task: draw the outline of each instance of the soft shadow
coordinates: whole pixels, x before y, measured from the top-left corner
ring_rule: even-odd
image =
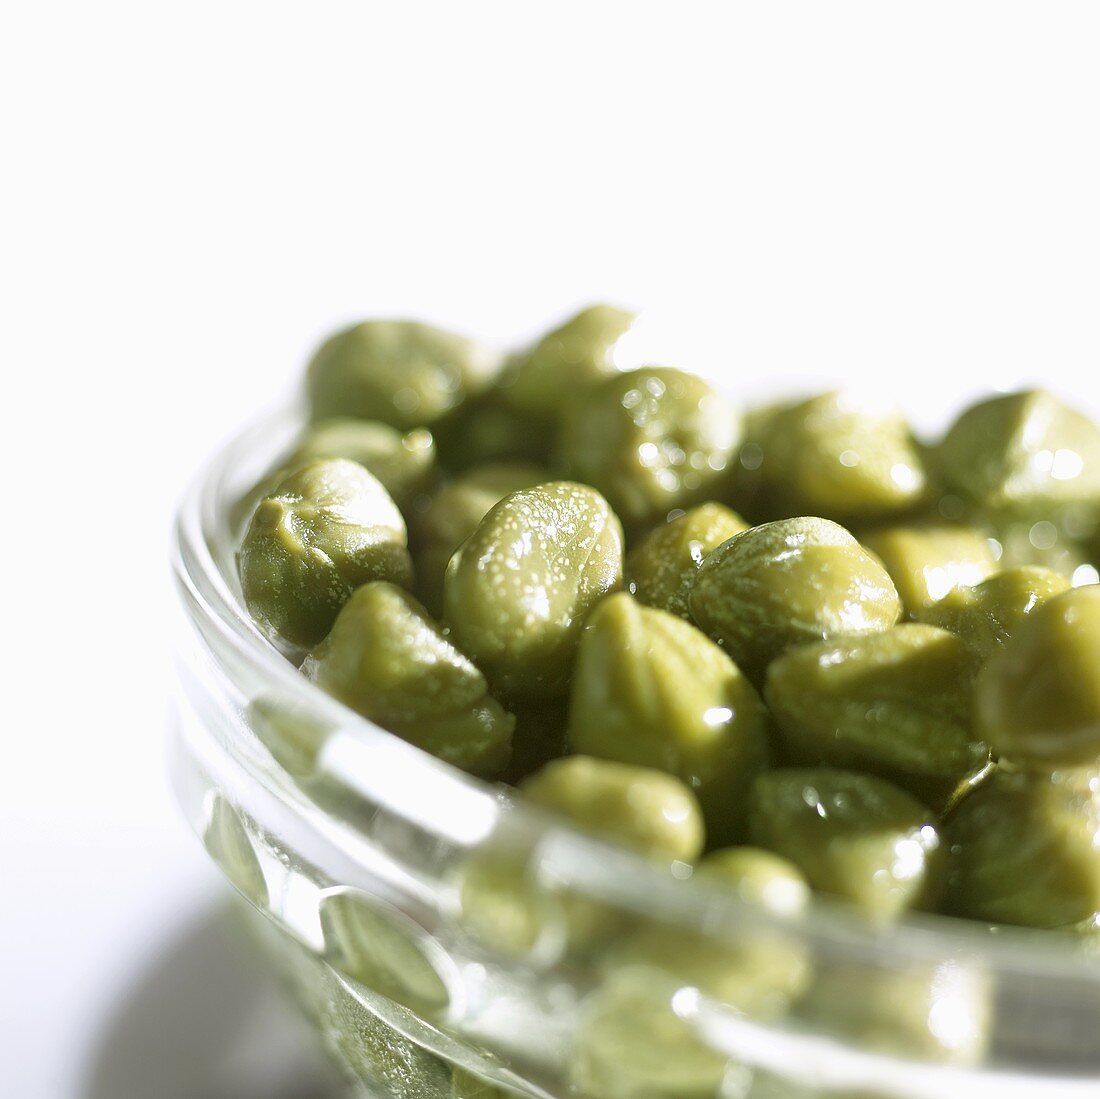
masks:
[[[82,1099],[335,1099],[343,1095],[304,1024],[295,1016],[275,981],[268,975],[229,910],[220,907],[206,914],[173,944],[133,988],[107,1024],[95,1053]]]

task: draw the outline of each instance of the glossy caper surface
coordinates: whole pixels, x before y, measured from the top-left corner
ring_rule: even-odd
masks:
[[[307,392],[313,419],[352,417],[380,421],[402,429],[431,425],[488,385],[501,366],[501,356],[472,339],[412,320],[372,320],[355,325],[335,334],[318,348],[307,370]]]
[[[667,612],[643,606],[625,592],[606,598],[593,612],[580,639],[571,695],[568,735],[571,749],[582,754],[657,768],[679,777],[693,790],[703,806],[711,844],[730,843],[743,837],[745,800],[753,778],[767,766],[770,753],[765,708],[756,691],[725,652],[692,625]]]
[[[373,580],[387,580],[408,586],[412,578],[405,521],[381,483],[359,464],[345,459],[319,459],[306,464],[279,483],[257,504],[237,557],[244,598],[251,614],[269,633],[294,646],[311,646],[324,638],[341,608],[358,586]]]
[[[880,562],[867,552],[847,530],[826,518],[801,517],[764,524],[736,535],[708,554],[698,572],[687,604],[697,624],[726,647],[739,666],[754,678],[761,677],[768,664],[790,648],[810,642],[883,630],[895,625],[902,611],[896,588]]]
[[[569,405],[558,440],[558,460],[573,478],[593,484],[605,495],[624,523],[630,526],[663,519],[669,511],[712,499],[730,479],[735,451],[741,432],[739,412],[729,398],[700,378],[673,368],[653,367],[612,375],[586,389]]]
[[[444,616],[458,645],[482,666],[489,678],[511,697],[553,697],[566,691],[579,637],[588,613],[622,582],[623,542],[621,525],[603,497],[590,487],[572,482],[552,482],[510,494],[494,506],[450,560],[444,583]]]

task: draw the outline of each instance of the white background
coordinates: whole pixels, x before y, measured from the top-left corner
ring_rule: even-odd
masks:
[[[683,356],[754,392],[785,379],[837,375],[885,387],[923,416],[951,392],[1038,378],[1094,400],[1100,348],[1100,9],[1086,3],[511,3],[39,2],[6,6],[0,20],[0,342],[2,749],[0,753],[0,1022],[5,1093],[25,1099],[85,1096],[81,1079],[119,996],[208,898],[215,879],[171,810],[161,763],[170,684],[166,550],[172,503],[192,469],[218,440],[293,383],[313,343],[331,326],[365,314],[417,314],[504,341],[526,336],[580,301],[604,297],[688,316]]]

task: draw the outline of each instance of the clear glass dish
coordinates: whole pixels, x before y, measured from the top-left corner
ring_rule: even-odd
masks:
[[[431,758],[322,694],[255,629],[241,603],[234,564],[237,502],[296,437],[302,411],[290,407],[243,432],[205,467],[180,506],[173,565],[183,613],[177,640],[179,691],[172,768],[179,804],[216,862],[254,911],[257,935],[332,1052],[366,1094],[415,1099],[512,1094],[600,1099],[1082,1099],[1100,1096],[1100,952],[1050,934],[998,931],[933,916],[875,929],[823,901],[800,919],[772,918],[697,880],[684,865],[656,866],[578,833]],[[707,998],[696,989],[699,957],[744,979],[744,966],[764,966],[769,996],[752,1007]],[[642,964],[620,948],[641,938],[658,943],[663,965]]]

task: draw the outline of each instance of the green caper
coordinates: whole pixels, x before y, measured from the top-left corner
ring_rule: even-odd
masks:
[[[445,1012],[450,1002],[450,993],[434,951],[425,945],[425,938],[411,921],[369,895],[350,890],[340,890],[323,895],[318,909],[326,961],[337,970],[377,993],[421,1015],[434,1018]]]
[[[730,538],[748,528],[748,524],[738,515],[720,503],[710,502],[694,508],[670,522],[656,526],[628,556],[626,570],[629,589],[641,603],[689,618],[688,597],[697,572],[706,555]]]
[[[799,1006],[799,1015],[821,1032],[867,1051],[894,1057],[963,1065],[981,1062],[989,1045],[992,1008],[990,982],[978,967],[953,960],[933,965],[901,961],[895,964],[873,965],[849,959],[838,959],[820,969],[811,990]]]
[[[268,905],[269,895],[267,883],[252,840],[239,814],[224,795],[218,793],[212,800],[202,839],[207,851],[231,883],[250,903],[260,908]]]
[[[688,787],[673,777],[657,770],[575,755],[550,763],[520,784],[524,795],[534,804],[564,816],[577,827],[657,858],[692,862],[703,852],[704,824],[698,801]]]
[[[546,938],[554,936],[561,926],[563,906],[557,897],[538,880],[537,867],[528,851],[490,848],[475,848],[458,865],[455,875],[457,920],[463,931],[484,948],[513,959],[527,958],[536,952]]]
[[[476,466],[439,488],[420,509],[410,515],[413,551],[416,567],[417,592],[424,604],[435,614],[442,614],[444,581],[447,565],[457,549],[471,536],[490,509],[512,492],[548,481],[550,476],[540,467],[519,463],[499,463]]]
[[[320,719],[309,705],[293,694],[278,692],[265,692],[254,698],[249,705],[246,714],[249,726],[282,768],[299,782],[308,782],[317,777],[317,765],[323,748],[332,731],[331,724]]]
[[[689,598],[689,610],[702,629],[725,645],[737,664],[751,677],[760,678],[769,662],[798,644],[884,630],[897,622],[901,609],[897,591],[882,565],[865,551],[847,530],[828,520],[808,517],[777,521],[737,534],[708,555],[699,570]]]
[[[765,710],[753,687],[726,654],[694,626],[664,611],[639,605],[629,594],[621,593],[604,600],[590,616],[580,641],[571,697],[569,740],[573,752],[655,768],[677,776],[693,789],[702,806],[711,843],[724,844],[741,839],[745,798],[751,781],[767,765],[769,752]]]
[[[1100,585],[1072,589],[1049,599],[1025,618],[1014,635],[988,660],[976,682],[975,711],[978,731],[996,751],[1019,765],[1043,770],[1100,764],[1100,595]]]
[[[446,618],[457,644],[482,667],[491,681],[510,697],[552,697],[565,692],[581,630],[588,612],[622,581],[622,534],[620,524],[601,495],[588,486],[567,482],[552,482],[512,493],[491,509],[473,533],[451,559],[445,580],[444,601]]]
[[[405,585],[411,584],[412,568],[406,545],[406,527],[400,512],[378,480],[357,463],[342,459],[320,459],[307,464],[279,483],[272,492],[260,501],[246,532],[238,557],[242,591],[250,612],[266,631],[292,645],[308,647],[322,640],[355,587],[373,580],[386,580]]]
[[[696,988],[711,999],[758,1019],[782,1017],[805,989],[811,970],[806,947],[792,934],[773,924],[773,917],[787,918],[799,915],[807,907],[811,894],[806,880],[792,864],[769,852],[745,847],[716,851],[702,860],[695,870],[694,878],[734,894],[743,904],[759,910],[763,918],[758,926],[746,918],[735,935],[706,937],[685,928],[648,922],[614,948],[608,964],[613,969],[644,966],[664,972],[673,986]]]
[[[1002,770],[962,801],[948,822],[944,839],[950,853],[945,907],[949,913],[991,923],[1054,929],[1100,916],[1100,850],[1095,839],[1100,833],[1100,779],[1094,771],[1060,771],[1050,775]]]
[[[742,901],[764,908],[782,917],[793,917],[806,909],[811,899],[810,887],[801,871],[790,861],[764,849],[747,846],[736,846],[712,851],[703,858],[695,869],[694,879],[733,890]]]
[[[351,417],[380,421],[404,430],[430,425],[459,405],[468,395],[484,388],[500,369],[502,357],[465,337],[421,323],[407,320],[377,320],[360,323],[335,334],[320,347],[309,364],[307,382],[312,418]]]
[[[936,899],[940,883],[940,839],[932,814],[921,802],[886,780],[870,775],[826,769],[782,769],[764,773],[755,780],[749,802],[749,831],[753,843],[792,861],[815,889],[847,899],[873,920],[890,920],[907,909],[925,906]]]
[[[961,781],[987,766],[990,750],[971,731],[972,655],[956,634],[927,625],[904,624],[885,631],[799,647],[778,658],[768,669],[765,697],[781,735],[785,757],[801,764],[826,765],[863,770],[884,776],[933,804],[944,804]]]
[[[675,369],[652,367],[613,375],[585,389],[566,411],[558,446],[559,461],[572,476],[603,491],[622,520],[630,526],[662,519],[673,509],[684,508],[714,496],[728,480],[740,434],[740,417],[732,403],[702,379]]]
[[[435,443],[431,433],[421,427],[404,433],[384,423],[351,418],[334,418],[311,425],[292,456],[285,464],[289,469],[318,458],[342,458],[358,462],[376,477],[399,505],[406,506],[419,495],[431,489],[435,476]]]
[[[987,511],[1040,514],[1056,504],[1080,502],[1100,503],[1100,428],[1086,416],[1041,389],[991,397],[964,410],[947,433],[938,450],[939,469],[950,490]]]
[[[499,395],[503,404],[517,413],[536,420],[554,420],[559,416],[569,396],[615,371],[613,353],[616,344],[636,320],[633,313],[605,304],[597,304],[585,308],[537,341],[530,349],[514,357],[500,378]]]
[[[333,696],[388,729],[446,761],[479,775],[497,775],[508,762],[514,719],[490,696],[484,676],[446,637],[412,596],[391,584],[376,582],[359,587],[342,609],[328,637],[307,658],[302,671]]]
[[[893,515],[911,509],[921,501],[926,489],[926,476],[907,423],[896,410],[877,407],[845,391],[819,395],[776,410],[769,419],[761,446],[763,489],[768,506],[775,515],[822,514],[850,519]]]
[[[894,582],[905,609],[912,615],[920,617],[922,611],[946,597],[957,587],[978,584],[994,573],[997,565],[990,541],[982,532],[968,528],[938,525],[888,527],[860,534],[860,542],[882,561]]]
[[[676,989],[665,975],[648,967],[628,967],[613,974],[587,1001],[577,1027],[571,1061],[571,1080],[580,1093],[592,1099],[716,1099],[727,1069],[727,1056],[707,1045],[693,1022],[672,1009],[671,998]]]
[[[1017,631],[1031,613],[1049,599],[1069,589],[1069,582],[1053,570],[1033,566],[1007,569],[974,586],[955,588],[939,602],[921,613],[921,620],[955,632],[980,661],[985,661]]]

